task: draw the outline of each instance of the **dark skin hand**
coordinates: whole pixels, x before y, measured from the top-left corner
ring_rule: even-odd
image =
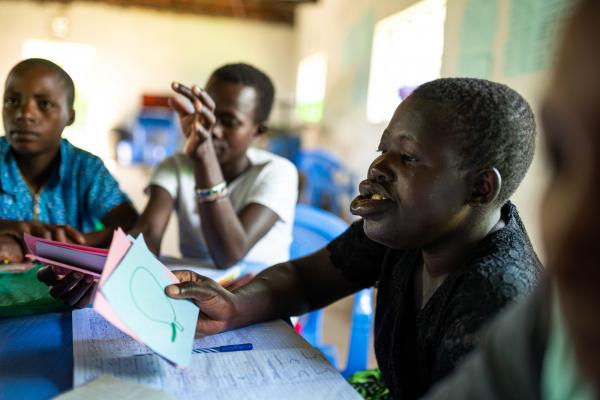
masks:
[[[351,211],[364,219],[364,232],[372,240],[392,248],[421,248],[423,261],[422,274],[416,274],[414,285],[418,294],[417,303],[420,308],[451,271],[459,266],[472,247],[493,230],[501,229],[504,224],[500,217],[499,207],[493,204],[500,190],[501,180],[499,172],[492,167],[476,171],[459,170],[456,152],[450,138],[443,138],[439,106],[410,98],[400,105],[382,136],[380,147],[381,154],[371,164],[367,178],[360,186],[360,195],[352,202]],[[301,314],[327,305],[360,289],[357,285],[349,282],[331,262],[328,249],[324,248],[304,258],[277,265],[262,272],[249,283],[230,292],[216,287],[214,282],[189,272],[179,272],[178,277],[183,283],[167,286],[166,292],[170,297],[191,299],[203,309],[196,328],[199,333],[211,334],[261,321]]]
[[[262,132],[263,126],[254,120],[257,97],[254,88],[210,79],[205,92],[196,87],[190,89],[178,84],[173,84],[173,89],[187,99],[193,105],[193,110],[188,110],[186,103],[177,98],[171,99],[171,106],[178,113],[183,131],[188,139],[185,147],[186,153],[193,161],[196,186],[204,188],[211,187],[225,180],[230,182],[246,170],[250,165],[245,152],[255,136]],[[212,257],[217,267],[225,268],[240,260],[271,228],[278,219],[277,215],[267,207],[252,203],[235,213],[228,196],[215,202],[198,204],[202,227]],[[157,186],[151,186],[149,200],[139,220],[129,233],[135,235],[143,233],[150,250],[159,255],[163,235],[175,205],[174,200],[167,191]],[[80,306],[87,304],[93,291],[94,283],[88,283],[79,276],[75,285],[72,280],[51,293],[68,304]],[[61,279],[50,267],[40,271],[40,280],[52,286]],[[73,285],[77,290],[73,293],[66,289]]]
[[[24,261],[24,255],[26,254],[26,250],[23,246],[20,239],[19,240],[19,235],[13,232],[0,232],[0,260],[6,260],[10,263],[19,263]]]
[[[205,92],[194,85],[191,89],[177,83],[172,84],[174,92],[181,94],[194,108],[190,110],[185,102],[177,98],[170,99],[171,106],[178,114],[186,138],[185,153],[192,160],[197,188],[210,188],[224,181],[230,182],[251,167],[246,156],[246,151],[253,138],[261,132],[262,126],[254,120],[257,97],[254,88],[210,79]],[[208,203],[198,203],[202,229],[213,261],[218,268],[226,268],[237,262],[268,232],[278,219],[277,215],[267,207],[254,203],[247,205],[237,214],[227,196],[216,201]],[[157,186],[151,186],[149,201],[138,223],[130,233],[134,234],[143,233],[149,247],[155,254],[159,254],[161,241],[175,204],[174,200],[167,191]]]
[[[91,301],[96,286],[95,282],[91,277],[77,272],[73,272],[55,267],[47,266],[42,268],[38,271],[37,278],[50,287],[50,294],[51,296],[62,300],[64,304],[78,307],[85,307]],[[103,230],[82,235],[85,238],[83,244],[99,247],[107,247],[110,243],[114,229],[120,226],[124,229],[133,225],[137,217],[137,212],[133,206],[129,203],[124,203],[110,210],[102,220],[107,228]]]
[[[241,286],[230,291],[222,287],[212,280],[189,271],[174,271],[175,276],[183,283],[168,286],[165,291],[171,298],[190,299],[202,309],[202,316],[198,321],[196,330],[198,334],[212,334],[244,326],[256,322],[292,315],[299,315],[311,310],[323,307],[360,289],[357,285],[347,281],[341,275],[340,271],[331,264],[327,250],[323,249],[307,257],[274,266],[258,274],[249,284]]]
[[[83,274],[78,272],[73,272],[55,267],[47,266],[38,270],[37,279],[44,283],[50,287],[49,294],[53,297],[61,300],[66,305],[77,307],[84,307],[89,304],[94,294],[96,286],[95,282],[92,276]]]
[[[85,235],[68,225],[59,225],[47,224],[35,221],[26,221],[0,220],[0,229],[5,230],[10,230],[17,233],[21,238],[24,233],[29,233],[32,235],[46,239],[54,240],[62,242],[68,242],[80,244],[86,244],[86,239]]]

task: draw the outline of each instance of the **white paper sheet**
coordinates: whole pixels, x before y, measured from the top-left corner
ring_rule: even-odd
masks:
[[[274,321],[195,340],[194,348],[243,343],[252,343],[255,350],[226,353],[193,354],[191,365],[185,369],[178,369],[120,332],[105,321],[91,309],[73,311],[74,387],[94,379],[101,374],[111,374],[120,378],[160,390],[178,398],[250,399],[283,398],[287,399],[357,399],[361,398],[342,377],[325,359],[319,351],[313,348],[282,321]]]

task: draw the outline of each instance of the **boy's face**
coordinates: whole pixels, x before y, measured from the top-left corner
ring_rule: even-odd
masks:
[[[215,102],[215,114],[217,122],[213,130],[213,143],[218,160],[221,165],[239,162],[244,159],[247,150],[259,130],[259,124],[255,122],[255,111],[257,106],[258,98],[256,91],[253,87],[235,83],[225,82],[218,79],[211,79],[205,89]]]
[[[15,152],[21,155],[37,155],[49,152],[55,152],[60,143],[60,138],[64,127],[71,124],[74,118],[74,112],[68,104],[66,87],[64,83],[55,72],[42,65],[30,65],[11,72],[6,81],[3,106],[3,122],[8,141]]]
[[[423,248],[432,245],[458,229],[466,216],[468,195],[467,172],[458,169],[460,159],[443,130],[442,115],[438,107],[411,96],[398,107],[381,139],[379,149],[381,153],[370,166],[367,179],[360,184],[360,194],[351,204],[351,213],[363,217],[365,233],[373,240],[394,248]]]

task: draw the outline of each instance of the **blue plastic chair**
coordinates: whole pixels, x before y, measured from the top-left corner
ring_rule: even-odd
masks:
[[[319,208],[328,210],[337,215],[341,215],[346,208],[350,200],[356,191],[355,176],[335,155],[328,151],[323,149],[316,149],[312,150],[301,150],[294,161],[297,167],[304,178],[302,190],[300,197],[302,203],[312,205]]]
[[[325,246],[332,240],[346,230],[348,226],[343,220],[328,212],[303,204],[297,204],[293,232],[293,239],[290,251],[290,255],[292,259],[307,255]],[[368,360],[369,342],[372,319],[372,289],[368,288],[361,291],[354,295],[350,340],[347,365],[342,374],[346,377],[350,376],[354,371],[366,369]],[[332,364],[337,366],[337,353],[335,347],[323,343],[322,333],[323,317],[323,310],[315,310],[307,315],[305,324],[302,329],[302,334],[307,341],[319,349]]]

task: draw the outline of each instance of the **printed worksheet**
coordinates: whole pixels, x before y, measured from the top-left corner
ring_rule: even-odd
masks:
[[[223,353],[193,354],[191,364],[185,369],[177,368],[118,330],[108,323],[91,309],[73,311],[74,386],[79,386],[103,374],[109,374],[121,379],[156,389],[178,398],[247,399],[282,398],[290,399],[317,398],[355,399],[361,398],[318,350],[312,347],[283,321],[273,321],[194,340],[194,349],[242,343],[253,343],[253,350]]]

